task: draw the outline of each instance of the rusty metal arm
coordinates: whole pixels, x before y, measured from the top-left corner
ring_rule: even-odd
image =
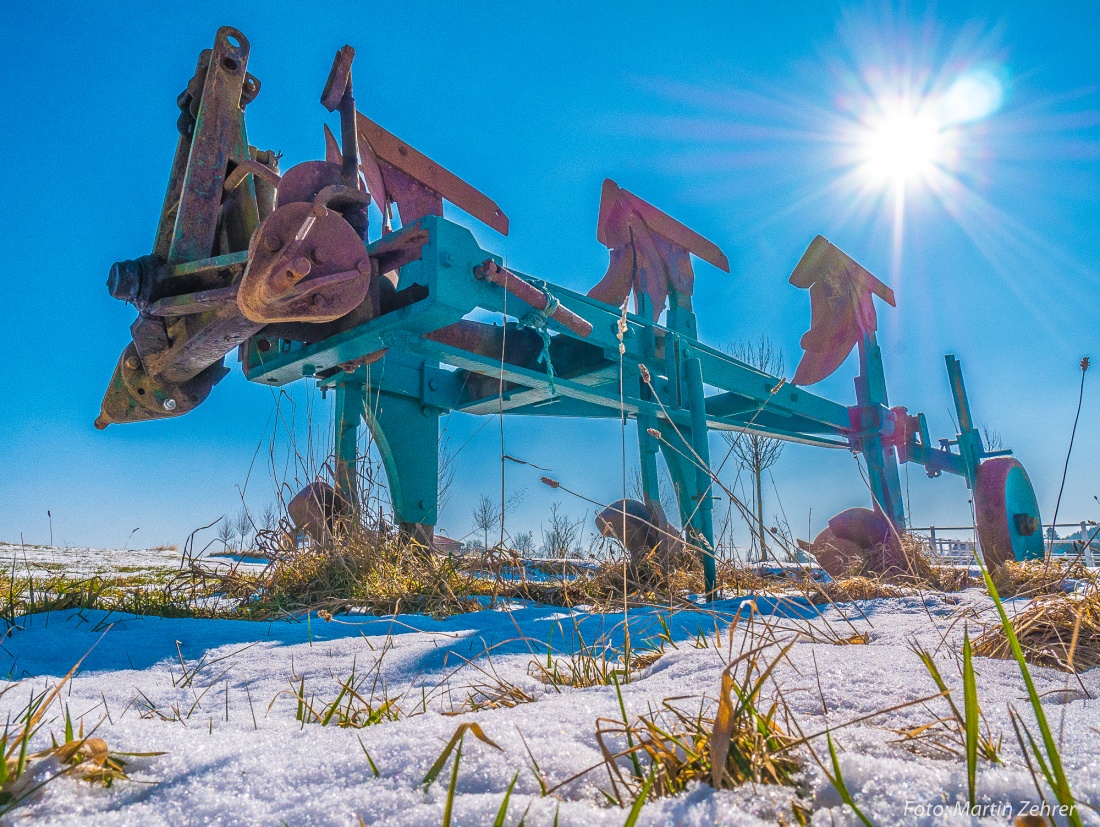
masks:
[[[537,311],[545,312],[550,308],[547,315],[581,337],[587,337],[591,334],[593,327],[588,321],[558,303],[554,307],[550,307],[552,299],[546,292],[533,285],[489,259],[474,271],[478,279],[486,280],[501,287],[527,304]]]

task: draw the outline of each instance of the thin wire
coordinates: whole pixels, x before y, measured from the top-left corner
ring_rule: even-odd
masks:
[[[1081,374],[1078,402],[1065,462],[1054,514],[1051,525],[1050,542],[1046,556],[1048,560],[1053,551],[1053,545],[1056,532],[1055,527],[1066,480],[1076,432],[1083,401],[1083,390],[1085,375],[1090,364],[1090,359],[1086,356],[1080,362]]]

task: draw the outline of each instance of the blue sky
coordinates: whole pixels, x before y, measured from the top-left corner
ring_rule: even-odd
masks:
[[[239,27],[251,41],[250,69],[264,84],[247,117],[251,142],[284,152],[283,166],[320,156],[326,113],[317,101],[336,48],[356,46],[356,96],[361,110],[495,199],[512,219],[510,238],[477,225],[477,238],[517,269],[584,291],[602,277],[608,254],[594,239],[600,184],[607,175],[714,240],[731,258],[731,275],[698,264],[696,292],[701,338],[717,346],[767,334],[782,348],[792,372],[809,318],[808,296],[785,281],[812,236],[822,233],[895,288],[899,308],[880,308],[880,332],[892,402],[927,413],[934,437],[954,435],[942,354],[962,359],[976,417],[996,430],[1029,469],[1047,520],[1052,513],[1073,417],[1081,355],[1100,357],[1100,250],[1095,242],[1100,224],[1100,8],[1097,4],[953,3],[941,6],[817,3],[304,4],[53,4],[8,3],[0,25],[2,44],[0,259],[6,263],[7,371],[0,406],[0,540],[46,541],[51,510],[55,542],[68,544],[181,543],[190,530],[238,509],[241,486],[254,509],[272,499],[266,468],[273,394],[232,374],[197,411],[176,420],[93,430],[92,420],[134,314],[103,288],[110,263],[149,252],[176,138],[176,98],[220,24]],[[866,172],[858,157],[877,106],[907,89],[918,108],[924,98],[941,100],[963,76],[993,82],[996,99],[951,128],[933,174],[905,185],[903,233],[897,233],[895,188]],[[506,420],[506,452],[552,469],[561,482],[601,502],[620,496],[622,471],[618,424]],[[851,455],[791,446],[776,465],[767,512],[783,511],[799,535],[868,498]],[[459,445],[456,486],[440,522],[455,537],[469,532],[476,497],[500,489],[498,425],[456,414],[447,424],[453,445]],[[1100,517],[1100,380],[1090,375],[1060,520]],[[967,491],[959,479],[929,480],[914,466],[908,472],[912,518],[919,525],[968,522]],[[538,485],[537,471],[509,465],[505,487],[517,496],[508,527],[536,531],[555,498],[579,518],[588,506]],[[855,367],[850,362],[814,391],[849,404]]]

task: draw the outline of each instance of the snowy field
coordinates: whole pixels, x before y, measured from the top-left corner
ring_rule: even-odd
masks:
[[[130,778],[105,789],[68,776],[52,781],[6,818],[11,823],[122,825],[439,825],[443,820],[451,764],[427,790],[420,782],[462,721],[477,722],[500,751],[467,735],[456,784],[452,824],[492,826],[510,781],[518,773],[505,824],[623,825],[629,813],[608,803],[601,790],[611,789],[595,737],[597,718],[622,719],[614,686],[554,687],[535,679],[531,661],[546,662],[547,646],[567,655],[578,628],[586,641],[622,645],[624,614],[604,615],[519,604],[440,620],[413,615],[264,622],[154,618],[71,610],[22,618],[0,648],[0,689],[0,715],[17,715],[32,694],[53,685],[90,650],[79,672],[64,689],[64,705],[115,752],[164,752],[130,761]],[[982,819],[951,809],[968,799],[964,761],[923,757],[899,745],[896,731],[930,722],[948,709],[942,699],[873,714],[937,692],[910,645],[916,640],[931,652],[950,687],[960,684],[957,660],[964,624],[973,632],[991,615],[989,598],[974,590],[959,594],[870,601],[838,611],[760,599],[761,620],[779,642],[796,640],[764,695],[781,690],[806,736],[832,728],[844,779],[864,814],[876,825],[1006,824],[1005,807],[1038,800],[1033,782],[1020,755],[1006,709],[1012,704],[1035,729],[1016,663],[977,658],[979,700],[991,733],[1003,736],[1004,767],[979,764],[978,797],[995,814]],[[743,600],[714,603],[706,611],[635,609],[627,617],[634,647],[662,633],[662,616],[672,636],[661,657],[621,687],[628,716],[643,714],[672,697],[717,697],[722,669],[746,644],[743,622],[731,638],[726,627]],[[1037,666],[1032,671],[1047,708],[1085,824],[1099,825],[1100,749],[1100,669],[1076,679]],[[723,825],[792,824],[793,787],[744,786],[731,792],[696,784],[678,796],[645,804],[638,825]],[[354,670],[364,694],[393,701],[400,717],[358,729],[298,720],[298,688],[318,709],[333,700]],[[802,747],[804,801],[816,826],[861,824]],[[517,706],[454,714],[474,690],[498,679],[535,699]],[[59,704],[34,746],[49,746],[49,732],[62,733]],[[854,628],[869,633],[867,646],[821,642],[851,635]],[[47,762],[25,784],[32,785],[57,770]],[[811,743],[830,766],[823,736]],[[542,796],[534,762],[551,794]]]
[[[155,577],[177,571],[183,560],[183,553],[174,546],[127,549],[112,549],[81,547],[62,547],[0,542],[0,563],[8,573],[14,568],[18,576],[29,572],[37,577],[63,574],[72,579],[89,578],[95,576]],[[242,558],[207,551],[204,558],[209,562],[239,563],[243,565],[262,565],[266,562],[257,558]]]

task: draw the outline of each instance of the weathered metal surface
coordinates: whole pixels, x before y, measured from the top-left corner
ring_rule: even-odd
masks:
[[[604,185],[596,238],[611,250],[608,271],[588,296],[502,267],[503,258],[481,248],[469,230],[442,218],[444,198],[504,234],[509,222],[495,203],[355,110],[350,46],[338,51],[320,101],[341,116],[340,140],[325,127],[325,160],[307,161],[279,175],[277,154],[249,146],[242,112],[260,88],[246,69],[248,40],[226,27],[204,54],[178,103],[180,136],[152,255],[116,265],[107,281],[111,294],[139,309],[132,337],[108,389],[97,425],[179,415],[200,403],[224,373],[223,355],[238,347],[247,378],[275,386],[306,377],[338,392],[334,486],[319,480],[291,504],[303,529],[322,538],[354,499],[360,421],[370,426],[389,479],[395,520],[408,534],[429,542],[438,513],[439,418],[448,411],[636,419],[644,501],[618,502],[600,528],[615,534],[614,517],[630,518],[619,539],[637,554],[656,541],[651,529],[662,524],[656,454],[663,454],[676,492],[683,535],[701,555],[709,595],[715,587],[709,429],[732,430],[863,453],[875,511],[857,508],[837,516],[814,544],[825,568],[838,574],[855,556],[875,574],[905,570],[896,533],[906,525],[898,461],[919,462],[932,477],[946,471],[975,485],[979,530],[992,555],[1042,552],[1030,483],[1018,464],[987,450],[974,426],[957,360],[947,362],[960,427],[955,439],[932,444],[923,415],[889,405],[873,296],[895,303],[892,291],[827,241],[815,237],[790,280],[811,292],[812,322],[793,384],[769,375],[700,342],[693,307],[694,255],[728,272],[730,264],[716,245],[608,179]],[[842,405],[799,388],[829,375],[859,346],[855,405]],[[381,237],[369,242],[366,208],[372,196],[382,213]],[[494,326],[466,318],[476,311],[515,316],[520,321]],[[633,291],[636,313],[623,307]]]
[[[330,541],[339,530],[342,523],[350,518],[352,512],[349,503],[328,483],[321,479],[308,485],[295,495],[287,505],[287,513],[296,528],[317,542]]]
[[[1023,467],[1016,459],[1009,457],[995,457],[982,463],[978,470],[974,496],[974,504],[979,545],[986,565],[992,568],[1009,561],[1020,561],[1030,559],[1042,559],[1044,552],[1040,512],[1031,482]]]
[[[824,570],[833,578],[854,574],[877,576],[886,576],[909,573],[911,567],[904,554],[896,528],[881,511],[859,508],[853,508],[834,516],[814,540],[810,550]]]
[[[384,129],[361,113],[357,113],[357,123],[363,160],[362,169],[372,196],[383,210],[388,203],[397,203],[403,225],[409,225],[425,215],[442,215],[442,203],[444,199],[506,236],[509,228],[508,219],[496,203],[444,168]]]
[[[635,499],[627,498],[616,501],[602,510],[595,518],[596,527],[604,537],[615,538],[627,551],[633,564],[636,568],[650,562],[663,567],[679,544],[678,533],[668,522],[659,503],[647,504]]]
[[[172,263],[210,257],[214,249],[228,164],[248,161],[247,145],[239,140],[243,115],[240,104],[248,76],[246,71],[249,49],[248,40],[236,29],[224,27],[218,31],[203,79],[200,97],[192,96],[192,103],[198,103],[186,170],[175,215],[172,239],[166,258]]]
[[[110,424],[176,417],[188,412],[205,400],[213,386],[227,374],[229,370],[220,363],[210,365],[198,375],[182,383],[171,383],[149,375],[145,370],[135,346],[132,342],[124,351],[117,364],[101,406],[101,410],[94,427],[101,430]]]
[[[877,316],[873,300],[876,295],[892,306],[896,305],[893,291],[844,253],[821,236],[817,236],[811,243],[790,277],[791,284],[810,291],[811,305],[811,329],[802,337],[801,346],[805,352],[797,368],[792,383],[798,385],[815,384],[832,374],[845,360],[862,336],[877,331]]]
[[[491,258],[474,270],[476,276],[498,285],[537,311],[546,312],[548,316],[561,324],[579,336],[586,337],[592,333],[592,325],[586,320],[562,305],[549,294],[497,264]]]
[[[249,247],[250,260],[237,295],[237,304],[244,317],[258,323],[306,321],[327,322],[349,313],[363,302],[369,289],[371,265],[361,238],[339,214],[318,203],[297,202],[281,206],[261,224]]]
[[[341,123],[341,166],[345,181],[350,186],[358,186],[358,175],[359,157],[355,103],[352,84],[352,62],[355,54],[353,48],[346,45],[337,52],[327,81],[321,96],[321,103],[329,111],[339,111]]]
[[[597,231],[597,239],[611,250],[610,266],[604,278],[588,292],[590,297],[614,306],[622,306],[632,290],[635,296],[637,313],[657,319],[663,311],[671,290],[689,300],[694,290],[694,274],[689,254],[694,254],[724,271],[729,272],[729,261],[716,245],[635,195],[619,187],[610,178],[604,181]]]

